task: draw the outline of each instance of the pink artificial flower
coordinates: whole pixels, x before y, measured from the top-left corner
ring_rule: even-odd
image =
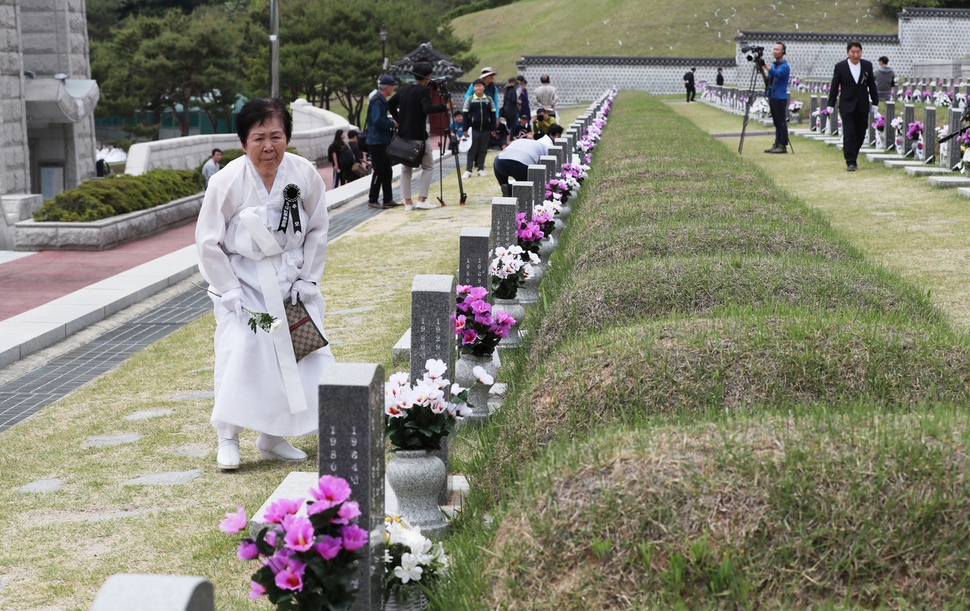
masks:
[[[362,547],[367,544],[369,537],[367,531],[354,524],[341,527],[341,534],[344,548],[350,551],[354,551]]]
[[[345,525],[350,523],[350,521],[361,515],[358,502],[348,501],[343,504],[338,511],[337,518],[332,519],[330,523],[337,524],[341,524]]]
[[[269,547],[275,548],[277,543],[277,532],[274,530],[268,530],[264,536],[264,540]]]
[[[456,316],[453,312],[452,317],[453,324],[456,334],[462,333],[465,328],[466,323],[467,319],[465,315],[458,315]]]
[[[225,514],[226,518],[221,522],[219,528],[224,532],[231,534],[235,534],[246,528],[247,520],[243,506],[237,506],[237,513],[228,512]]]
[[[284,543],[285,547],[293,550],[302,552],[306,551],[312,547],[314,543],[315,533],[312,525],[307,518],[291,516],[287,516],[284,520],[283,525],[286,530],[284,538]]]
[[[317,486],[309,490],[310,495],[319,502],[325,503],[326,507],[320,508],[323,509],[331,507],[346,500],[351,495],[351,489],[348,483],[342,478],[327,475],[323,475],[319,480]]]
[[[476,300],[481,300],[486,298],[488,293],[487,289],[483,287],[472,287],[469,292],[469,297]]]
[[[266,595],[266,588],[260,584],[252,580],[250,583],[251,590],[249,595],[249,599],[253,600],[265,597]]]
[[[295,558],[291,557],[286,557],[282,559],[282,569],[276,572],[275,583],[280,589],[298,591],[302,591],[303,585],[302,579],[306,564]]]
[[[252,539],[247,538],[241,542],[237,551],[237,557],[243,560],[251,560],[257,558],[259,554],[257,545],[255,543]]]
[[[319,543],[314,546],[314,549],[323,559],[328,560],[335,558],[343,548],[343,542],[341,538],[337,538],[326,535],[323,535]]]
[[[303,505],[303,499],[280,499],[273,503],[268,507],[264,517],[267,523],[277,524],[283,522],[287,516],[295,515]]]
[[[470,285],[457,285],[456,290],[456,296],[466,295],[473,287]]]
[[[479,324],[485,326],[490,326],[493,322],[493,317],[489,314],[477,314],[475,317],[475,322]]]
[[[478,339],[478,335],[474,330],[470,329],[466,329],[462,334],[461,341],[462,345],[466,345],[473,344]]]

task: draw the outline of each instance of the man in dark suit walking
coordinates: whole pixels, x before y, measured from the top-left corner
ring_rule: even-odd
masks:
[[[870,111],[875,115],[878,111],[878,93],[871,62],[861,59],[862,47],[858,41],[852,41],[847,44],[847,59],[836,64],[827,103],[830,118],[834,116],[835,97],[839,97],[839,111],[842,119],[843,139],[843,152],[848,171],[852,172],[857,170],[857,155],[864,141],[868,125]]]
[[[685,73],[683,78],[686,90],[686,101],[689,102],[693,101],[696,93],[694,76],[696,69],[696,67]]]

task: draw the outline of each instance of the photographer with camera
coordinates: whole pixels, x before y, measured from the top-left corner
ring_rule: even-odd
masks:
[[[878,115],[878,90],[871,63],[861,59],[862,47],[858,41],[852,41],[847,44],[847,59],[836,64],[827,103],[830,120],[834,118],[833,114],[836,98],[839,97],[839,111],[842,119],[843,137],[843,152],[848,172],[857,171],[857,155],[864,141],[869,124],[869,114]]]
[[[756,46],[757,51],[755,60],[766,86],[766,92],[775,132],[775,141],[772,147],[763,152],[773,154],[787,154],[789,138],[787,123],[788,97],[787,89],[790,76],[790,68],[785,59],[786,47],[783,42],[776,42],[771,50],[774,61],[771,67],[766,70],[767,66],[762,57],[763,48]]]
[[[426,126],[428,114],[447,112],[452,104],[445,87],[438,87],[447,104],[433,104],[429,86],[432,67],[428,62],[417,62],[411,72],[415,79],[413,83],[402,88],[388,100],[387,106],[392,116],[399,126],[398,136],[407,140],[424,142],[424,153],[421,160],[422,175],[420,181],[418,203],[413,203],[411,183],[413,170],[409,165],[403,165],[401,175],[401,190],[405,203],[405,210],[410,211],[416,208],[426,210],[438,207],[427,201],[434,167],[432,149],[428,144],[429,135]]]

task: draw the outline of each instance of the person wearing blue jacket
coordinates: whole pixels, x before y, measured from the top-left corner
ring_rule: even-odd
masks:
[[[484,94],[492,100],[496,124],[497,126],[502,107],[499,100],[499,95],[497,87],[494,82],[495,72],[491,67],[484,67],[479,78],[484,81],[485,85]],[[465,96],[466,100],[474,94],[474,83],[468,86]]]
[[[788,94],[787,90],[790,76],[790,68],[785,59],[786,47],[783,42],[776,42],[771,51],[775,61],[765,74],[766,64],[762,61],[759,69],[766,84],[766,90],[773,123],[775,128],[775,143],[770,149],[766,149],[764,153],[781,154],[787,153],[789,140],[788,135],[787,117],[788,105]]]
[[[388,159],[386,153],[393,129],[397,127],[397,122],[388,115],[387,99],[393,92],[397,82],[391,75],[384,75],[379,78],[377,91],[369,100],[366,122],[367,135],[366,142],[368,151],[371,156],[373,170],[368,202],[368,207],[385,210],[402,204],[393,201],[392,190],[392,165]],[[383,189],[383,203],[378,203],[378,195]]]

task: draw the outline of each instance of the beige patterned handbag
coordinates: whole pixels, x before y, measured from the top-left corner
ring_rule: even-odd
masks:
[[[290,299],[284,299],[284,306],[292,343],[295,355],[298,362],[308,354],[324,347],[329,343],[311,319],[302,300],[298,298],[296,305],[292,304]]]

